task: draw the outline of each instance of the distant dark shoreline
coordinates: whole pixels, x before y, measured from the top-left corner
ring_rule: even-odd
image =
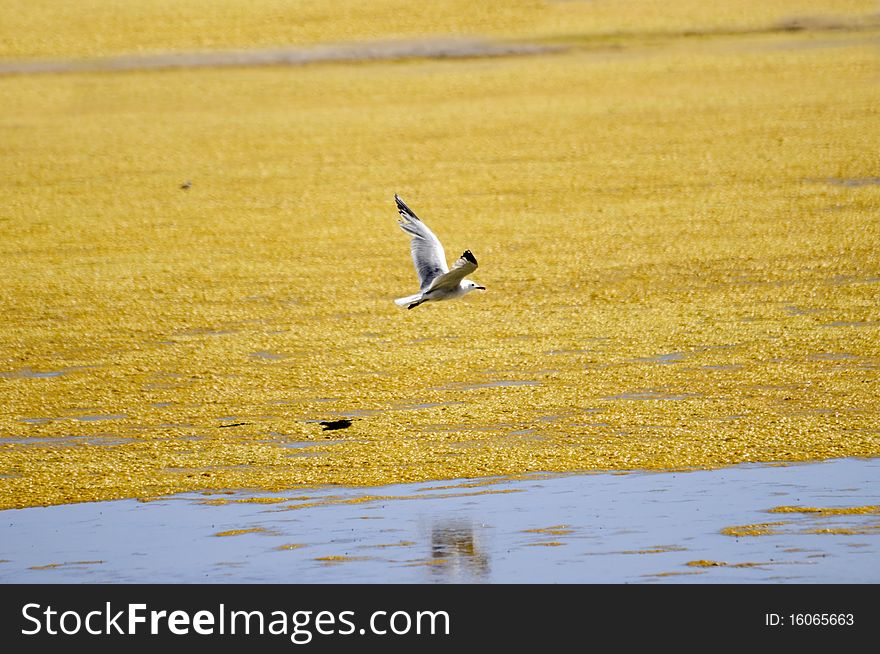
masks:
[[[491,42],[477,39],[448,38],[402,41],[391,41],[269,49],[114,56],[89,59],[65,59],[0,61],[0,75],[22,74],[98,72],[192,68],[275,66],[298,66],[317,63],[338,62],[382,61],[425,58],[434,59],[489,57],[542,54],[562,50],[559,46],[518,43]]]

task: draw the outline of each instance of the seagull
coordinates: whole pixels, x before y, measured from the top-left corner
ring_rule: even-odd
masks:
[[[415,294],[394,300],[395,304],[412,309],[425,302],[447,300],[461,297],[473,290],[487,290],[482,286],[464,277],[471,273],[478,268],[476,257],[467,249],[453,265],[451,271],[447,266],[445,254],[442,244],[433,233],[395,193],[395,199],[401,219],[398,224],[407,233],[411,235],[411,253],[420,284],[420,291]]]

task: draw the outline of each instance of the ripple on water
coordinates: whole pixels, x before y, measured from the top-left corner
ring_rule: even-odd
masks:
[[[0,377],[7,378],[45,379],[59,377],[66,374],[67,370],[36,371],[27,366],[16,371],[0,372]]]

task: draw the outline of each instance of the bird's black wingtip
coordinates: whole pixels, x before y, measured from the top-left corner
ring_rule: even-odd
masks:
[[[396,203],[398,211],[401,215],[408,219],[417,218],[416,215],[396,193],[394,196]]]
[[[477,265],[477,261],[476,259],[470,250],[466,250],[461,256],[466,260],[474,265]]]

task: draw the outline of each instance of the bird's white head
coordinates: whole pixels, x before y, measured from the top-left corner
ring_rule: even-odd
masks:
[[[484,286],[478,284],[470,280],[466,279],[461,282],[461,286],[465,294],[474,290],[487,290]]]

